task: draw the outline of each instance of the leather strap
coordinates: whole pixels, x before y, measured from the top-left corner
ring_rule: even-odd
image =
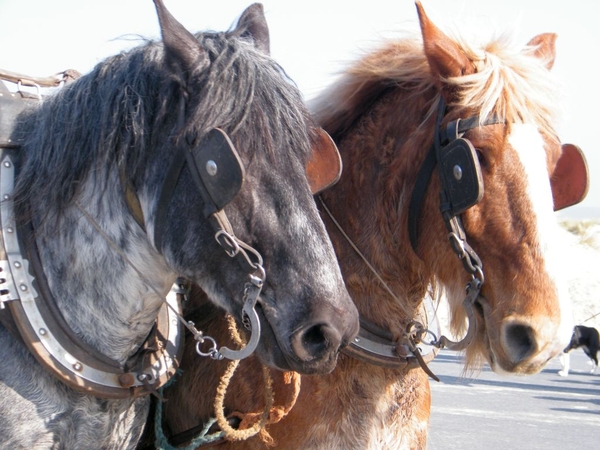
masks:
[[[187,151],[180,148],[177,152],[167,172],[161,189],[159,198],[156,209],[156,215],[154,233],[154,241],[156,249],[161,253],[163,244],[162,239],[166,227],[168,209],[185,162],[185,156],[181,153]]]
[[[421,208],[422,204],[428,185],[437,163],[436,154],[433,145],[428,152],[426,158],[421,167],[418,173],[416,182],[413,189],[409,205],[408,216],[408,229],[410,242],[413,250],[418,256],[417,250],[419,235],[419,224]]]
[[[130,179],[127,178],[125,165],[122,165],[120,172],[120,179],[125,201],[132,215],[137,223],[144,232],[146,232],[143,210],[141,204]]]
[[[72,81],[80,77],[81,75],[78,71],[71,69],[65,70],[64,72],[58,73],[52,76],[44,77],[35,77],[6,70],[7,69],[0,69],[0,79],[8,81],[16,84],[21,83],[28,86],[51,87],[57,87],[64,83]]]
[[[440,129],[440,143],[444,145],[453,140],[458,138],[463,134],[468,131],[481,125],[485,125],[503,124],[504,120],[499,116],[495,114],[491,114],[483,124],[480,124],[480,116],[472,116],[466,119],[458,119],[451,122],[444,128]]]

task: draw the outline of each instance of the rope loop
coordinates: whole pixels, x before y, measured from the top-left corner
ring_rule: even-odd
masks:
[[[265,386],[264,391],[264,406],[261,412],[251,412],[247,413],[237,412],[232,413],[231,416],[238,417],[241,421],[238,429],[234,428],[230,425],[224,412],[225,408],[224,403],[227,389],[235,372],[239,365],[240,360],[230,361],[217,389],[214,406],[215,410],[216,421],[223,432],[225,439],[232,441],[246,440],[259,434],[260,439],[268,446],[274,445],[274,441],[266,429],[269,424],[277,423],[289,413],[295,404],[300,391],[300,375],[295,372],[287,372],[283,375],[285,384],[293,384],[293,391],[291,400],[285,406],[274,406],[273,380],[268,367],[263,365],[262,369]],[[241,347],[247,345],[245,340],[240,334],[234,319],[229,315],[227,315],[230,333],[235,344]]]

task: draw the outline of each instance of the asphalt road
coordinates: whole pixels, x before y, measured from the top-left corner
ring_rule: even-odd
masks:
[[[573,450],[600,448],[600,367],[595,375],[590,374],[591,364],[581,349],[571,351],[571,371],[568,377],[560,377],[557,373],[561,367],[558,358],[551,361],[543,371],[536,375],[502,377],[492,372],[487,366],[475,377],[463,377],[461,359],[456,353],[443,350],[429,366],[442,382],[432,381],[432,404],[428,450],[510,450],[514,449]]]

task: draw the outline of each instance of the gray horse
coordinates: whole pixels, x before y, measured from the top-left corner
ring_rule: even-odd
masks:
[[[246,306],[248,291],[253,289],[256,303],[251,305],[262,330],[257,352],[263,362],[273,367],[307,373],[326,373],[334,368],[339,348],[352,339],[358,328],[357,312],[346,291],[335,256],[313,200],[307,168],[323,137],[305,110],[299,91],[269,55],[269,36],[261,5],[252,5],[243,14],[234,30],[191,35],[156,1],[163,42],[151,42],[101,63],[92,71],[20,116],[12,141],[21,143],[19,151],[3,152],[3,168],[16,163],[14,191],[3,198],[14,200],[14,219],[32,266],[34,248],[41,269],[28,286],[38,294],[48,291],[63,322],[83,347],[123,369],[153,331],[155,320],[174,281],[181,275],[200,285],[215,303],[228,310],[241,322],[250,320]],[[50,374],[15,334],[0,325],[0,447],[4,449],[133,449],[143,430],[150,397],[102,398],[77,387],[78,377],[70,385]],[[216,142],[239,150],[238,187],[221,198],[207,187],[197,163],[217,128]],[[146,379],[146,373],[134,379],[120,377],[119,384],[136,387]],[[47,330],[33,327],[34,347],[47,337]],[[210,160],[205,167],[212,176],[223,168]],[[13,233],[2,215],[4,242]],[[75,360],[73,370],[83,372],[89,368]]]

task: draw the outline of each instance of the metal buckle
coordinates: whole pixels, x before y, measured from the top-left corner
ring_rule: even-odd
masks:
[[[19,299],[19,295],[15,295],[16,291],[12,274],[10,270],[9,260],[0,260],[0,309],[5,309],[5,302],[17,300]]]

